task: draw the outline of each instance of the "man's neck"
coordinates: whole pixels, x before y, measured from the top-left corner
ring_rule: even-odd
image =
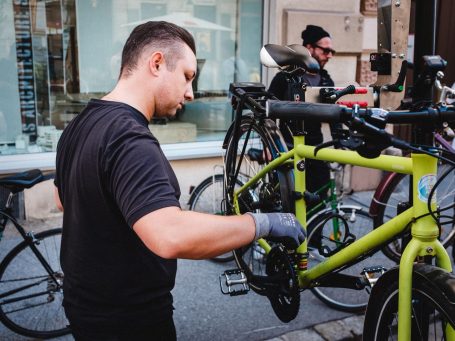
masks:
[[[112,91],[103,97],[101,98],[104,100],[119,102],[127,104],[141,112],[148,121],[150,121],[153,115],[153,96],[149,96],[145,101],[144,96],[141,90],[136,85],[133,89],[130,85],[130,82],[127,82],[120,80]]]

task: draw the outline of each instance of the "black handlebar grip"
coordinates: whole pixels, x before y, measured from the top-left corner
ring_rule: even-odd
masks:
[[[336,90],[331,97],[331,99],[336,100],[345,95],[350,94],[354,94],[356,89],[354,85],[350,85],[340,90]]]
[[[438,117],[436,113],[432,111],[425,110],[425,111],[414,112],[408,111],[391,111],[387,113],[387,117],[386,119],[387,123],[405,124],[420,123],[435,123]]]
[[[444,122],[455,122],[455,108],[452,106],[440,106],[442,107],[433,108],[431,107],[421,111],[416,112],[406,111],[391,111],[387,113],[387,123],[408,123],[431,124],[440,124]]]
[[[328,104],[314,103],[290,101],[267,100],[266,115],[267,116],[273,119],[283,119],[306,120],[317,122],[326,122],[328,123],[343,122],[350,118],[350,114],[345,111],[344,107],[333,104]]]

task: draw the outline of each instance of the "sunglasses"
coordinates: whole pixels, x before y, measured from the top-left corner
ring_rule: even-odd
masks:
[[[331,53],[333,55],[337,54],[336,53],[336,51],[330,48],[328,48],[322,47],[316,44],[313,45],[313,46],[318,48],[322,50],[325,55],[327,55]]]

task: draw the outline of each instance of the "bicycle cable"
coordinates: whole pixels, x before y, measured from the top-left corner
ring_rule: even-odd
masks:
[[[436,192],[437,187],[441,184],[444,179],[455,169],[455,166],[452,166],[443,173],[436,182],[430,192],[429,197],[427,203],[427,205],[429,212],[433,218],[438,224],[439,226],[441,216],[438,218],[435,213],[438,213],[449,209],[453,207],[455,207],[455,203],[441,209],[436,209],[434,212],[431,207],[431,203]],[[452,161],[451,164],[453,164]]]

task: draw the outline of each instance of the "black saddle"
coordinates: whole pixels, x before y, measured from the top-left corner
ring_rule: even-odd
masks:
[[[302,68],[311,73],[317,73],[319,70],[319,64],[311,55],[308,50],[304,46],[297,44],[283,46],[275,44],[266,44],[261,48],[260,55],[261,62],[264,66],[285,69],[290,67],[294,67]]]
[[[36,184],[42,181],[52,177],[44,177],[40,169],[34,169],[19,173],[6,177],[0,179],[0,186],[8,188],[11,192],[16,193],[23,191],[26,188],[31,188]]]

